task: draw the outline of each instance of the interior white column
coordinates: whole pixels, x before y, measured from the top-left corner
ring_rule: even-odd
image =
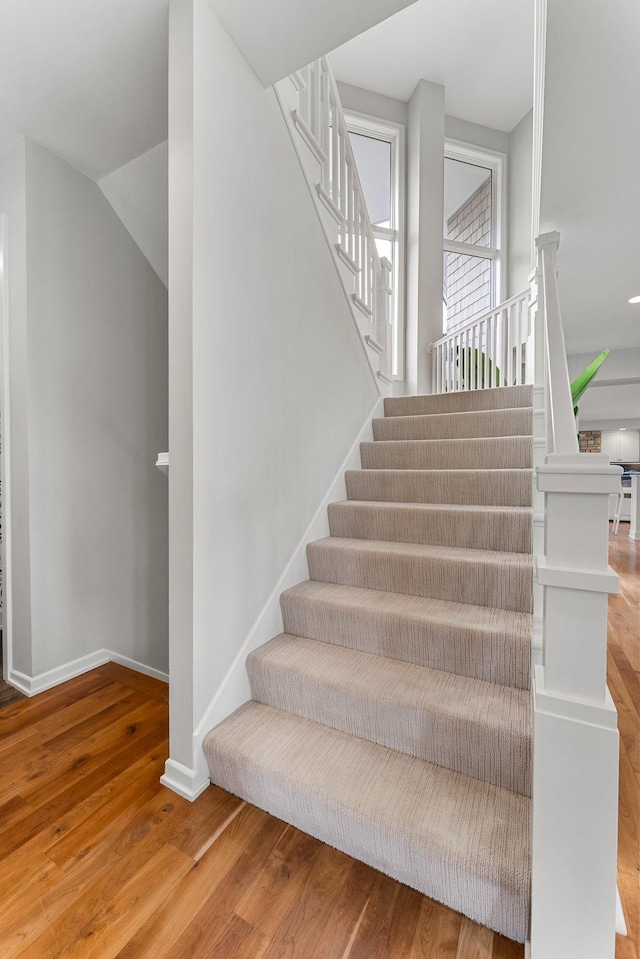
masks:
[[[193,726],[193,408],[192,333],[193,317],[192,288],[193,266],[193,0],[172,0],[170,7],[169,52],[169,263],[169,448],[171,456],[171,476],[169,485],[169,630],[170,698],[170,754],[162,781],[180,794],[192,799],[202,784],[195,779],[192,742]]]
[[[444,86],[421,79],[412,94],[408,109],[407,245],[407,285],[406,392],[410,394],[431,392],[431,358],[427,350],[430,343],[441,337],[443,330],[443,260],[442,245],[444,190]]]

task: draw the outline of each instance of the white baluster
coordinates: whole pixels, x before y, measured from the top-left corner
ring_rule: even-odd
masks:
[[[313,124],[312,131],[318,143],[321,143],[322,133],[321,106],[321,64],[319,59],[313,63],[313,89],[312,93],[313,99]]]
[[[344,222],[342,228],[342,246],[346,253],[350,255],[350,231],[349,208],[349,199],[350,193],[349,186],[348,163],[345,140],[346,132],[341,128],[339,131],[339,180],[340,200],[339,205],[341,213],[344,218]]]
[[[322,169],[322,183],[326,192],[331,196],[331,150],[332,146],[331,137],[330,102],[330,78],[328,72],[323,69],[321,65],[321,146],[327,157]]]
[[[304,87],[300,94],[299,102],[301,117],[308,127],[310,123],[311,87],[311,66],[308,65],[300,71],[304,81]]]
[[[494,329],[495,319],[493,315],[488,318],[487,325],[487,353],[491,363],[488,373],[488,378],[487,387],[492,388],[497,385],[497,365],[495,361],[495,351],[494,340],[495,336]]]
[[[480,330],[480,349],[482,353],[481,378],[481,384],[480,388],[485,389],[487,385],[488,359],[487,350],[487,319],[481,321]]]
[[[345,157],[346,163],[347,192],[348,196],[347,218],[348,232],[348,253],[354,261],[356,260],[355,241],[354,203],[353,177],[351,160],[348,152]]]
[[[338,108],[332,92],[330,94],[331,98],[330,102],[331,110],[331,163],[332,167],[331,172],[331,197],[333,201],[343,214],[345,212],[341,203],[339,178],[340,162],[340,139],[338,117]]]

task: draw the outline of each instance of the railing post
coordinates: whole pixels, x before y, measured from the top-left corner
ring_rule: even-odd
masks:
[[[532,545],[534,557],[543,557],[545,550],[544,538],[545,532],[545,502],[544,493],[538,490],[535,471],[544,464],[548,448],[545,393],[545,320],[542,293],[542,264],[539,256],[539,262],[529,278],[530,284],[529,314],[530,326],[527,350],[527,382],[533,383],[533,459],[534,475],[532,481]],[[534,619],[532,641],[532,661],[534,665],[542,662],[542,627],[544,612],[544,598],[542,586],[534,580],[533,595]]]
[[[618,741],[616,710],[606,685],[607,593],[617,591],[618,578],[608,565],[608,496],[619,489],[620,468],[610,466],[606,454],[579,454],[558,300],[555,254],[559,235],[548,234],[537,241],[540,262],[535,281],[544,288],[544,308],[537,311],[535,321],[545,327],[547,394],[551,415],[547,423],[549,452],[544,463],[536,466],[537,493],[544,496],[545,524],[544,552],[536,555],[536,582],[544,591],[544,627],[542,661],[535,666],[533,683],[534,727],[531,958],[541,959],[613,959],[615,949]],[[540,390],[539,366],[540,346],[536,329],[536,390]]]

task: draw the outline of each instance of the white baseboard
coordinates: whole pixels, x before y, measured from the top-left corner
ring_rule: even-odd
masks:
[[[160,780],[161,783],[189,801],[194,801],[210,784],[209,776],[207,771],[206,778],[174,760],[168,759],[165,765],[165,771]]]
[[[6,681],[28,697],[30,697],[68,681],[109,662],[117,663],[123,666],[167,683],[170,679],[167,674],[115,652],[106,649],[102,649],[34,676],[30,676],[14,669],[9,671]]]
[[[26,695],[30,697],[67,681],[109,662],[109,653],[103,649],[79,658],[32,677],[12,668],[8,674],[7,681]]]
[[[336,473],[328,490],[256,620],[195,730],[193,736],[194,770],[192,774],[196,782],[202,778],[207,768],[201,744],[205,734],[250,698],[250,688],[245,666],[245,661],[248,654],[281,632],[283,627],[280,605],[280,596],[282,592],[308,578],[306,548],[308,543],[329,535],[327,508],[329,503],[347,498],[344,475],[347,470],[360,468],[360,443],[372,439],[372,419],[383,414],[383,398],[379,397],[348,453]]]
[[[169,674],[158,670],[145,664],[141,663],[123,655],[113,651],[105,650],[108,655],[110,661],[153,678],[157,679],[165,683],[169,684]]]

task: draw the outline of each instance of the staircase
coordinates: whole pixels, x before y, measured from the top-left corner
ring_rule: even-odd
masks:
[[[204,748],[213,782],[324,841],[519,942],[528,937],[530,888],[530,643],[532,624],[532,387],[515,387],[385,399],[385,418],[373,421],[374,442],[361,444],[361,470],[346,473],[347,500],[329,506],[330,537],[308,545],[309,579],[281,596],[284,632],[248,656],[247,665],[253,698],[206,735]]]

